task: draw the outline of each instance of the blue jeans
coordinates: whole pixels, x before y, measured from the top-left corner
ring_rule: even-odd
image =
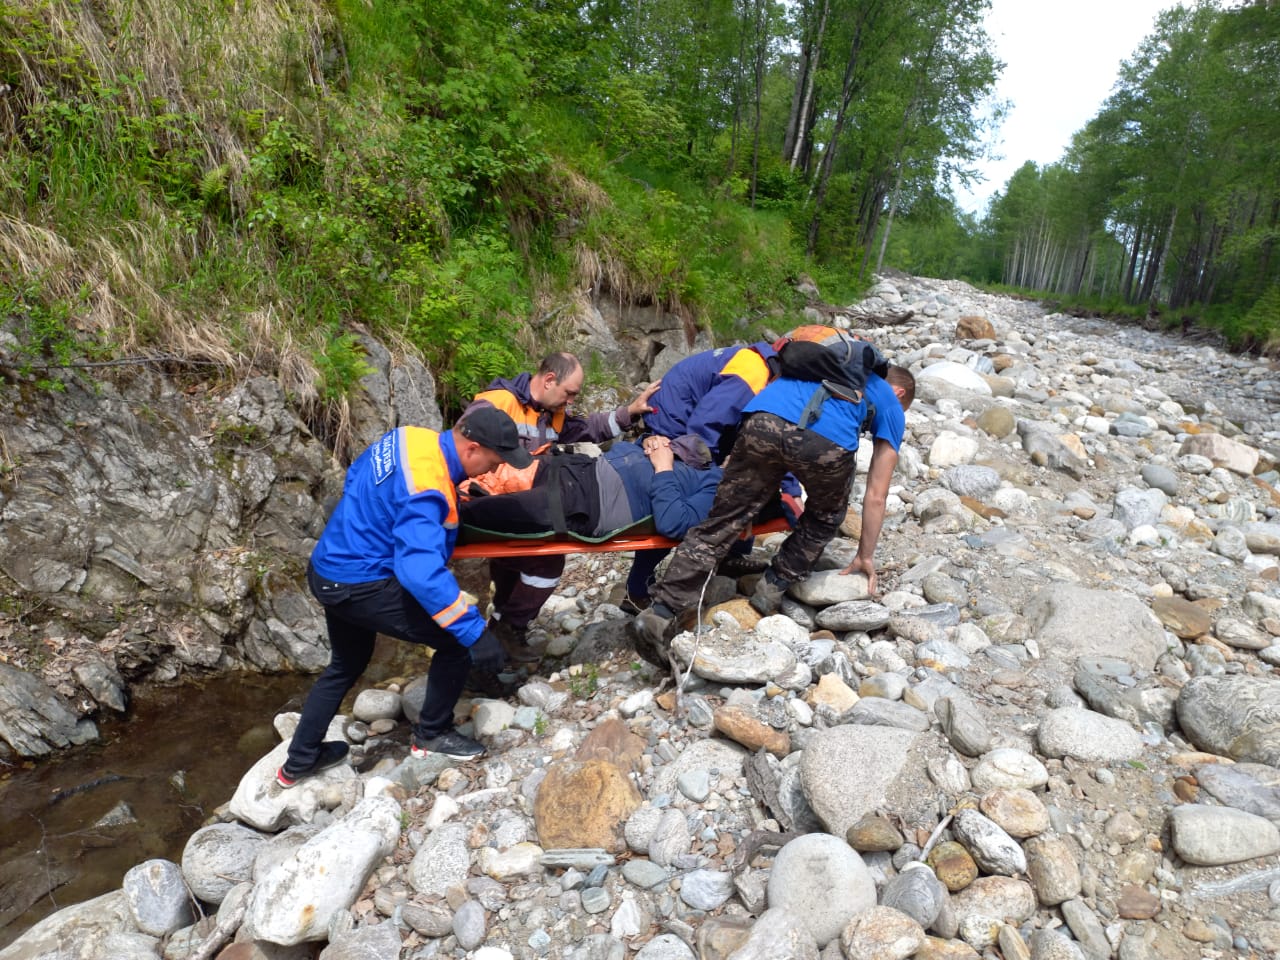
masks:
[[[410,593],[394,578],[357,584],[346,584],[324,579],[309,566],[307,574],[310,589],[324,607],[332,658],[309,692],[289,749],[288,763],[291,769],[305,770],[317,762],[319,747],[345,696],[361,677],[372,656],[377,633],[429,646],[435,650],[429,669],[425,700],[413,733],[422,742],[452,729],[454,708],[462,692],[471,666],[469,651],[450,633],[438,625]]]

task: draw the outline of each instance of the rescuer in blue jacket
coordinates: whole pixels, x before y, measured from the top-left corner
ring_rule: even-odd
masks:
[[[386,434],[361,454],[346,472],[343,494],[314,549],[307,572],[309,587],[324,608],[332,659],[311,689],[276,782],[290,788],[300,779],[341,762],[348,752],[345,741],[323,739],[342,701],[369,665],[377,633],[433,647],[425,699],[412,733],[411,754],[418,758],[434,752],[460,760],[480,755],[485,748],[453,728],[453,711],[472,666],[496,672],[504,663],[502,646],[475,608],[467,603],[448,565],[454,549],[459,519],[456,484],[492,470],[502,461],[522,469],[531,463],[511,417],[487,405],[467,413],[452,430],[441,433],[418,427],[401,427]]]
[[[701,588],[712,571],[789,470],[798,477],[808,493],[808,506],[757,584],[750,605],[764,616],[775,611],[789,586],[807,576],[833,536],[847,509],[861,430],[868,427],[873,444],[863,503],[862,531],[855,559],[841,572],[866,574],[872,595],[878,586],[873,556],[882,527],[888,490],[905,429],[905,412],[914,397],[915,380],[907,369],[889,366],[884,379],[871,371],[866,374],[865,393],[856,399],[842,394],[839,384],[782,377],[774,381],[751,402],[708,518],[687,533],[653,594],[653,604],[634,618],[631,634],[638,653],[655,665],[667,666],[670,637],[694,610]]]
[[[650,398],[651,411],[643,416],[648,432],[669,438],[690,434],[701,436],[710,448],[714,462],[721,465],[730,453],[744,407],[778,374],[776,353],[770,343],[758,342],[749,346],[733,346],[703,351],[681,360],[663,375],[659,388]]]

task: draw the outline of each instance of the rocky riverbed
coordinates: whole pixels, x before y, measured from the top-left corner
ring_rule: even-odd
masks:
[[[421,681],[410,678],[365,690],[331,732],[352,742],[352,762],[282,792],[271,777],[284,755],[283,739],[247,774],[220,815],[192,836],[179,863],[150,860],[128,872],[119,890],[55,914],[0,952],[0,958],[423,958],[438,957],[680,960],[684,958],[1173,958],[1275,956],[1280,943],[1280,607],[1277,457],[1280,452],[1280,380],[1272,364],[1144,329],[1064,316],[952,282],[900,278],[837,315],[917,374],[918,387],[880,545],[881,594],[868,597],[865,578],[837,575],[857,544],[857,502],[814,576],[793,588],[779,615],[759,620],[731,580],[713,580],[703,629],[674,644],[687,670],[678,689],[630,653],[616,600],[627,560],[617,555],[579,556],[537,625],[548,658],[511,701],[462,701],[459,716],[491,752],[463,767],[406,758],[407,716],[421,703]],[[275,720],[284,739],[296,717]]]

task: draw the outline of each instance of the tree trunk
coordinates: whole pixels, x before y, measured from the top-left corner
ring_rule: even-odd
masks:
[[[795,124],[796,133],[789,158],[789,169],[794,171],[803,154],[807,152],[806,145],[811,135],[814,121],[812,108],[813,94],[829,9],[830,0],[822,0],[822,8],[816,34],[811,47],[812,53],[807,74],[805,90]]]

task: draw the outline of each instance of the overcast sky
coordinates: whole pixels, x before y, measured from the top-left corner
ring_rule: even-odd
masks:
[[[1011,175],[1029,159],[1040,166],[1060,160],[1074,133],[1085,125],[1097,112],[1114,85],[1121,60],[1129,58],[1147,35],[1153,32],[1156,14],[1177,4],[1173,0],[992,0],[986,28],[995,45],[997,57],[1006,64],[996,88],[997,96],[1013,104],[997,135],[995,152],[1004,158],[981,164],[986,181],[967,192],[957,191],[960,208],[982,215],[993,192],[1002,191]]]

